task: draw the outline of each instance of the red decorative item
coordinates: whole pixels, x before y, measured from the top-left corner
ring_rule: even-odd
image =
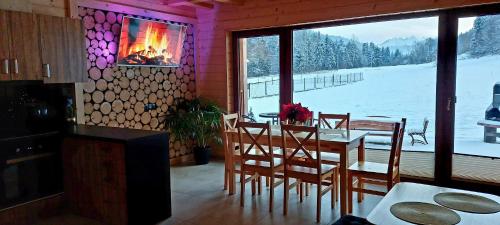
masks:
[[[312,118],[313,114],[307,107],[303,107],[300,102],[296,104],[290,103],[291,104],[286,104],[282,105],[282,109],[280,113],[279,114],[280,119],[283,121],[287,120],[291,124],[295,124],[296,122],[300,122],[304,123]]]

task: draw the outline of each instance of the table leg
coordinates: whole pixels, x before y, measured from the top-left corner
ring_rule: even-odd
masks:
[[[349,152],[347,148],[347,146],[345,146],[345,150],[344,148],[340,153],[340,208],[341,216],[343,216],[347,214],[348,204],[353,204],[349,202],[348,203],[347,194],[347,171],[349,163]]]
[[[358,161],[365,161],[365,141],[364,137],[360,139],[360,143],[358,147]]]
[[[358,162],[365,161],[365,140],[363,137],[361,140],[360,138],[360,143],[358,147]],[[364,183],[360,176],[359,178],[358,176],[358,188],[364,189]],[[358,202],[362,202],[364,199],[364,194],[361,192],[357,192]]]

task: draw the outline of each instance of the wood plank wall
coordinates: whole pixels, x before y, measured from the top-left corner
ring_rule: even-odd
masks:
[[[2,0],[0,3],[0,9],[16,11],[31,12],[39,14],[63,17],[67,15],[67,9],[70,4],[70,0]]]
[[[197,42],[198,46],[197,57],[197,92],[200,96],[215,100],[222,106],[228,109],[232,109],[232,91],[231,44],[230,31],[270,27],[338,20],[344,19],[409,12],[451,8],[498,2],[498,0],[334,0],[247,0],[243,5],[217,4],[213,10],[197,9],[198,24],[197,29]]]

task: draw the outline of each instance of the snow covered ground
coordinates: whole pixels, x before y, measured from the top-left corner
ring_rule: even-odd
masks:
[[[364,81],[359,82],[348,85],[297,93],[294,93],[294,102],[299,102],[313,110],[316,115],[318,111],[326,113],[345,113],[350,112],[353,118],[366,116],[381,115],[395,117],[404,117],[408,119],[407,129],[422,129],[424,117],[431,121],[427,132],[430,145],[416,144],[412,147],[409,143],[410,139],[407,135],[404,147],[405,150],[434,151],[434,137],[436,82],[436,63],[394,66],[373,68],[363,68],[335,71],[338,74],[364,72]],[[488,144],[483,142],[483,127],[477,125],[477,121],[483,119],[485,110],[491,103],[493,85],[500,80],[500,54],[476,59],[468,59],[464,57],[459,57],[457,72],[457,96],[455,134],[455,152],[459,153],[483,155],[500,157],[500,144]],[[256,116],[263,112],[275,112],[279,110],[278,96],[250,99],[249,105]],[[333,71],[322,71],[305,75],[314,76],[326,73],[330,75]]]

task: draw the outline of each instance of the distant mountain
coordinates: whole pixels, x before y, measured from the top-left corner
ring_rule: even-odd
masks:
[[[328,35],[329,38],[335,42],[339,42],[341,41],[345,44],[349,42],[354,41],[357,47],[361,48],[361,47],[363,43],[359,42],[357,39],[350,37],[352,38],[341,37],[343,36],[332,35]]]
[[[346,38],[341,36],[331,35],[327,35],[329,38],[335,42],[341,41],[346,42],[352,41],[351,40],[350,38]]]
[[[409,54],[417,42],[424,40],[424,38],[419,38],[412,36],[413,37],[396,38],[392,38],[385,41],[378,46],[383,47],[388,47],[391,51],[392,52],[396,51],[398,49],[403,54]]]

